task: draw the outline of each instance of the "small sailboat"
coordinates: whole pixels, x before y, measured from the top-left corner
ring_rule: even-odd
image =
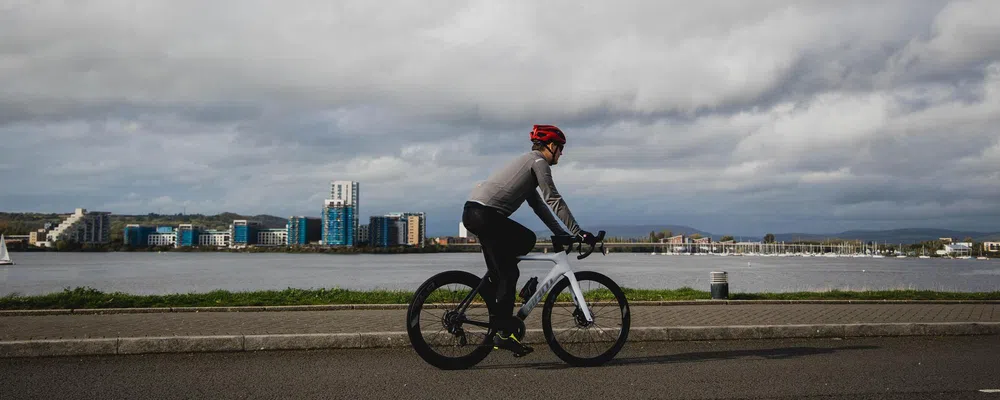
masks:
[[[9,253],[7,249],[6,242],[3,235],[0,233],[0,265],[12,265],[14,264],[11,259]]]
[[[921,255],[917,258],[926,259],[931,257],[925,254],[925,249],[923,246],[921,250]]]

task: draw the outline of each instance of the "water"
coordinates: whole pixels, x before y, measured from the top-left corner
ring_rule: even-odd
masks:
[[[296,288],[395,289],[413,290],[434,273],[454,269],[465,270],[481,276],[485,271],[483,259],[479,253],[458,253],[375,255],[290,254],[272,253],[50,253],[13,253],[17,265],[0,267],[0,294],[42,294],[61,290],[66,287],[88,286],[105,291],[119,291],[137,294],[158,294],[202,292],[218,289],[238,291]],[[594,255],[573,265],[576,270],[594,270],[607,274],[624,287],[656,289],[692,288],[709,291],[710,271],[728,271],[731,292],[778,292],[837,289],[861,290],[894,289],[920,289],[967,292],[1000,290],[1000,260],[898,259],[775,257],[669,256],[641,254],[613,253],[607,256]],[[552,264],[538,261],[523,261],[519,285],[532,276],[544,277]]]

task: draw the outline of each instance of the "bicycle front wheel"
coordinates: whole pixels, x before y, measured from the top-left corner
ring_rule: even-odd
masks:
[[[576,273],[575,276],[584,295],[585,302],[592,316],[593,322],[587,321],[581,309],[574,301],[569,279],[563,279],[552,288],[545,301],[542,318],[544,336],[552,351],[561,359],[571,365],[578,366],[599,366],[613,359],[622,348],[627,340],[630,324],[630,313],[628,303],[622,290],[615,282],[606,276],[596,272],[585,271]]]
[[[418,289],[407,310],[407,331],[412,347],[425,361],[436,367],[449,370],[469,368],[484,359],[492,350],[492,337],[495,333],[490,327],[490,319],[489,310],[492,306],[493,301],[478,293],[470,300],[468,307],[463,310],[461,304],[480,283],[481,278],[464,271],[447,271],[436,275],[424,282]]]

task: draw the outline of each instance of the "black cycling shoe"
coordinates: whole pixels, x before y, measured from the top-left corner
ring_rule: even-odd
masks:
[[[497,334],[494,338],[494,350],[502,349],[511,351],[515,357],[521,357],[533,352],[533,348],[527,345],[520,343],[513,334],[502,337],[501,334]]]

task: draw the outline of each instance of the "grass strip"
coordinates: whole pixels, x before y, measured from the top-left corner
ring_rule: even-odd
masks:
[[[108,293],[88,287],[79,287],[45,295],[23,296],[16,293],[0,297],[0,310],[49,309],[96,309],[119,308],[174,307],[268,306],[350,304],[408,304],[413,292],[384,290],[359,291],[342,289],[294,289],[242,292],[219,290],[203,293],[156,295],[138,295],[118,292]],[[774,293],[731,293],[729,298],[733,300],[1000,300],[1000,291],[990,292],[946,292],[918,290],[851,291],[830,290]],[[623,289],[629,301],[666,301],[711,299],[710,292],[684,288],[668,290]],[[612,298],[611,293],[603,289],[587,296],[599,300]],[[440,293],[441,299],[430,299],[434,301],[464,298],[461,293]],[[568,296],[563,292],[564,301],[569,301]]]

